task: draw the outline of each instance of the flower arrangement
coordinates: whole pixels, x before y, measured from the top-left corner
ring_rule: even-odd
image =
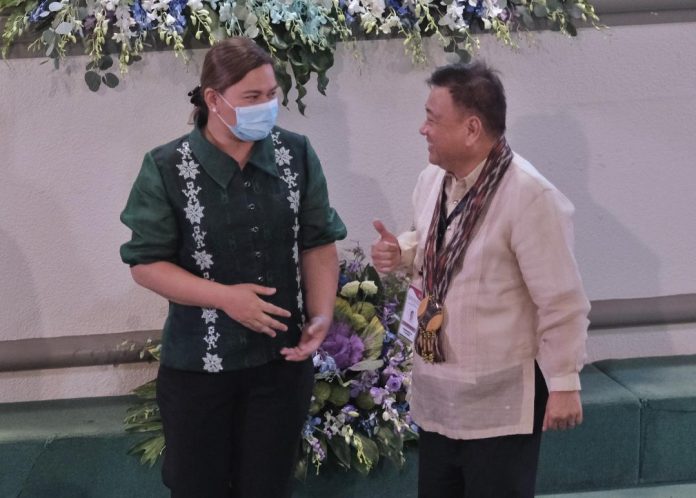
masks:
[[[139,60],[146,47],[163,44],[173,49],[176,56],[186,59],[185,49],[197,40],[210,44],[229,36],[248,36],[267,48],[276,61],[278,79],[285,96],[285,106],[294,81],[300,112],[304,110],[303,98],[312,73],[316,74],[319,92],[324,93],[328,83],[327,72],[333,65],[336,43],[361,37],[400,36],[405,38],[405,49],[416,63],[426,62],[421,40],[427,36],[435,38],[445,51],[452,53],[454,58],[468,59],[478,45],[477,32],[491,32],[504,44],[515,45],[510,34],[517,29],[535,29],[545,23],[554,29],[572,36],[578,34],[573,22],[584,21],[596,24],[598,19],[589,0],[0,0],[0,13],[7,16],[2,36],[4,57],[19,37],[25,35],[35,39],[29,48],[41,50],[58,65],[71,45],[82,44],[90,58],[84,79],[91,90],[97,91],[101,84],[111,87],[118,85],[118,76],[109,70],[115,61],[110,54],[117,55],[121,74],[126,74],[129,65]]]
[[[296,468],[297,478],[304,478],[311,466],[317,473],[324,463],[368,474],[383,457],[401,468],[404,462],[404,443],[417,439],[417,429],[410,419],[406,397],[410,383],[410,371],[413,352],[411,344],[397,335],[398,316],[408,286],[404,276],[393,274],[381,279],[373,267],[367,263],[363,250],[358,246],[350,251],[351,257],[341,262],[338,294],[334,312],[334,321],[322,346],[314,355],[315,385],[308,417],[302,432],[302,449]],[[142,463],[153,465],[165,450],[162,424],[156,400],[156,379],[137,388],[138,403],[129,409],[125,422],[126,432],[147,433],[148,437],[131,447],[129,454],[139,455]],[[142,355],[158,360],[160,348],[156,342],[145,347]]]
[[[342,262],[338,294],[334,315],[334,321],[324,342],[313,358],[315,369],[315,385],[308,418],[303,431],[303,447],[297,469],[299,477],[305,476],[311,465],[318,471],[325,462],[332,462],[345,469],[354,469],[366,475],[384,456],[400,468],[404,462],[403,443],[417,438],[417,429],[410,419],[406,397],[410,383],[410,373],[413,351],[410,343],[397,335],[398,311],[402,305],[406,289],[405,278],[397,276],[388,276],[381,280],[373,267],[365,263],[365,256],[360,246],[352,250],[352,260]]]

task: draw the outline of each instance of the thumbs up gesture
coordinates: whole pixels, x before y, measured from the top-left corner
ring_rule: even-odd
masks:
[[[388,231],[380,220],[374,220],[373,225],[379,235],[379,239],[371,247],[371,255],[374,266],[380,273],[388,273],[393,271],[399,266],[401,253],[398,241],[395,235]]]

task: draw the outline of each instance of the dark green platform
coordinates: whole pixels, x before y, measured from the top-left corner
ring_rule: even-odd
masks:
[[[586,490],[631,488],[641,483],[670,482],[696,480],[696,356],[606,361],[587,366],[582,375],[585,423],[573,431],[544,434],[537,487],[541,494]],[[136,458],[126,455],[127,449],[143,436],[124,434],[122,420],[133,399],[129,397],[116,397],[6,404],[0,404],[0,498],[37,498],[164,498],[169,494],[160,481],[159,469],[141,466]],[[417,450],[409,450],[406,466],[400,472],[384,462],[375,474],[365,478],[354,474],[324,468],[320,476],[310,475],[305,483],[297,483],[294,498],[416,498]]]
[[[559,432],[547,432],[543,434],[537,483],[537,489],[540,493],[592,489],[629,487],[637,485],[639,476],[640,406],[638,399],[625,388],[613,381],[592,365],[586,365],[581,375],[584,422],[574,430]]]
[[[110,397],[7,404],[0,404],[0,498],[16,498],[21,493],[21,498],[116,498],[131,497],[156,498],[169,496],[161,484],[158,471],[144,467],[133,457],[126,455],[127,450],[140,436],[124,434],[122,422],[127,408],[132,402],[132,397]]]
[[[621,360],[610,360],[598,362],[597,367],[614,380],[632,392],[642,402],[640,483],[651,483],[689,481],[696,480],[696,356],[672,356],[668,357],[636,358]]]

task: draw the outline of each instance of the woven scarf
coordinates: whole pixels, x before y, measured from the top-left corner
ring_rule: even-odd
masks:
[[[491,200],[512,160],[513,154],[503,135],[494,145],[477,180],[461,200],[453,213],[461,213],[455,225],[455,231],[449,242],[438,249],[438,232],[442,216],[446,217],[444,179],[433,213],[426,241],[424,254],[423,281],[425,298],[419,311],[419,316],[424,316],[423,320],[419,320],[418,334],[415,343],[415,351],[427,361],[437,363],[444,361],[439,327],[426,327],[425,323],[432,318],[433,313],[441,315],[437,323],[441,324],[443,319],[442,307],[453,275],[462,264],[475,227]]]

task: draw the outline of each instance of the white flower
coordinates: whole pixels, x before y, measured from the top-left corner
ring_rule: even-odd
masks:
[[[168,26],[169,26],[173,25],[176,21],[176,20],[172,15],[168,13],[166,16],[165,20],[165,24]]]
[[[198,165],[196,162],[183,159],[181,164],[177,164],[176,166],[180,171],[179,175],[186,179],[195,179],[198,174],[199,174]]]
[[[396,14],[391,15],[385,20],[383,22],[379,29],[382,33],[389,34],[393,28],[397,28],[401,26],[401,20]]]
[[[290,191],[290,195],[287,198],[293,211],[297,214],[299,211],[300,198],[299,191]]]
[[[366,296],[370,296],[374,295],[378,292],[378,288],[374,281],[370,280],[366,280],[362,282],[361,281],[359,288]]]
[[[203,213],[204,207],[200,205],[198,201],[194,203],[189,201],[188,205],[184,209],[187,219],[193,224],[198,224],[204,216]]]
[[[212,255],[208,253],[204,250],[205,251],[195,251],[193,255],[197,265],[203,270],[211,268],[213,264]]]
[[[219,8],[219,17],[220,23],[225,23],[229,21],[236,19],[233,13],[234,2],[230,3],[231,2],[226,2]]]
[[[216,309],[212,308],[202,308],[202,318],[205,322],[206,324],[211,323],[215,323],[218,317],[218,315]]]
[[[197,11],[203,8],[203,2],[200,0],[188,0],[187,5],[192,11]]]
[[[357,13],[363,13],[366,11],[365,10],[362,6],[360,0],[349,0],[347,3],[347,8],[348,12],[350,15],[354,15]]]
[[[222,359],[217,355],[211,355],[210,353],[206,353],[206,356],[202,358],[204,363],[204,370],[215,373],[223,370],[222,365]]]
[[[446,26],[454,31],[469,27],[463,17],[463,12],[465,7],[457,5],[457,2],[452,2],[447,8],[446,14],[439,19],[438,24],[441,26]]]
[[[493,18],[499,16],[503,12],[503,8],[499,5],[497,0],[483,0],[483,4],[485,8],[485,12],[484,17],[488,17]]]
[[[284,147],[280,147],[279,149],[275,149],[275,161],[278,166],[289,165],[292,158],[289,150]]]
[[[357,296],[357,294],[360,288],[360,281],[353,281],[345,284],[341,289],[340,294],[345,297],[349,298]]]
[[[365,0],[362,2],[365,7],[377,17],[381,17],[383,14],[386,8],[384,0]]]

